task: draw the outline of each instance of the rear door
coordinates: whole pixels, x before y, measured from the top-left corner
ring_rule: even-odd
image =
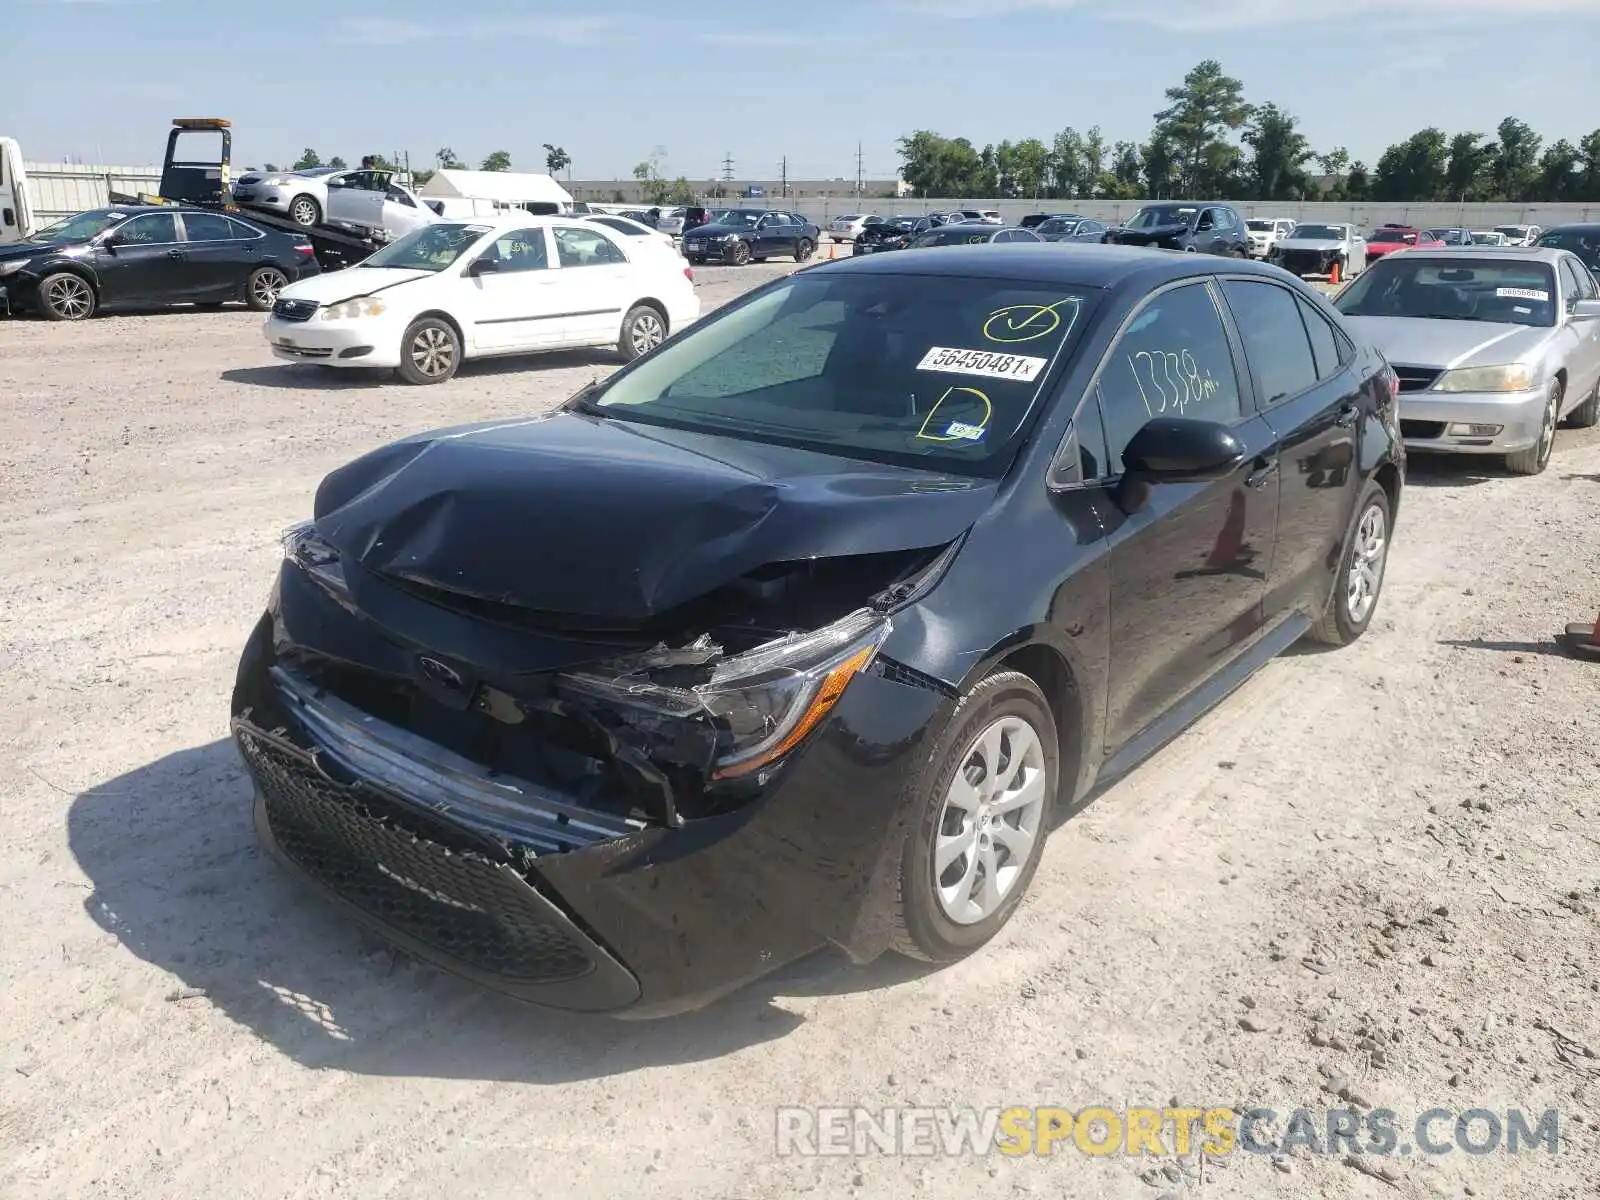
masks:
[[[1245,351],[1257,404],[1275,434],[1268,460],[1282,478],[1276,550],[1268,573],[1265,618],[1269,624],[1297,609],[1314,617],[1323,610],[1333,585],[1348,523],[1352,516],[1361,480],[1357,451],[1363,413],[1377,402],[1358,372],[1355,349],[1319,308],[1292,288],[1267,279],[1224,279],[1221,286]]]
[[[551,229],[556,249],[560,287],[563,299],[562,336],[565,344],[576,346],[613,344],[619,339],[624,311],[637,297],[633,295],[634,268],[618,245],[597,228],[558,224]]]
[[[94,266],[101,283],[101,302],[119,304],[164,304],[191,299],[192,286],[187,266],[187,248],[181,240],[175,211],[134,216],[114,227],[115,245],[98,245],[94,253]]]
[[[1104,360],[1097,387],[1105,426],[1109,472],[1122,475],[1122,452],[1135,433],[1153,418],[1178,416],[1218,421],[1232,428],[1246,450],[1246,459],[1233,475],[1215,482],[1152,486],[1147,503],[1111,529],[1111,658],[1106,737],[1107,754],[1112,754],[1243,651],[1259,634],[1278,515],[1279,474],[1267,465],[1276,434],[1253,409],[1239,347],[1225,323],[1214,288],[1203,280],[1188,280],[1157,292],[1132,315]]]
[[[262,259],[263,234],[219,214],[187,212],[182,215],[186,258],[185,267],[191,299],[202,302],[234,299],[242,294],[245,281]]]

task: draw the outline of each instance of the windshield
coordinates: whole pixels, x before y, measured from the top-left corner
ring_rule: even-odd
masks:
[[[1193,206],[1159,205],[1141,208],[1129,222],[1127,227],[1134,229],[1147,229],[1173,225],[1187,225],[1199,211]]]
[[[612,378],[583,407],[606,416],[791,445],[849,457],[984,476],[1001,475],[1025,428],[1053,361],[1069,352],[1085,322],[1091,294],[1069,287],[983,278],[868,274],[795,275],[723,310]]]
[[[1556,231],[1544,234],[1537,241],[1536,245],[1567,250],[1578,256],[1585,264],[1592,268],[1600,267],[1600,226],[1585,230]]]
[[[1549,265],[1540,263],[1403,256],[1375,263],[1334,300],[1335,307],[1348,316],[1382,316],[1465,320],[1535,326],[1555,324],[1554,281]]]
[[[1417,240],[1417,233],[1387,228],[1374,231],[1369,241],[1377,243],[1401,243],[1414,244]]]
[[[436,223],[416,230],[382,248],[359,263],[359,268],[394,268],[439,272],[451,266],[483,236],[491,231],[490,226],[480,224]]]
[[[1343,227],[1334,225],[1318,224],[1298,225],[1289,236],[1294,240],[1343,240],[1346,235]]]
[[[1472,243],[1479,245],[1493,245],[1503,243],[1505,237],[1497,231],[1476,231],[1471,234]]]
[[[762,214],[756,211],[744,210],[724,210],[715,214],[712,223],[719,225],[750,227],[754,226]]]
[[[916,238],[912,244],[913,248],[970,244],[979,244],[989,242],[993,236],[993,229],[982,227],[975,224],[960,224],[942,227],[927,232]]]
[[[1495,231],[1504,235],[1508,238],[1515,239],[1519,239],[1525,236],[1527,231],[1525,227],[1517,226],[1497,226]]]
[[[125,219],[128,214],[114,210],[94,210],[77,214],[54,223],[37,232],[29,241],[57,245],[64,245],[85,243],[114,224]]]
[[[1079,224],[1078,220],[1061,218],[1050,218],[1035,226],[1035,232],[1041,235],[1068,234],[1074,232]]]
[[[1273,229],[1273,222],[1266,220],[1246,220],[1247,229],[1257,232],[1271,232]]]

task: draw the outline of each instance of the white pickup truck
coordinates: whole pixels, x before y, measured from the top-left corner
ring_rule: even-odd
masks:
[[[1251,257],[1257,259],[1269,258],[1279,242],[1290,237],[1297,223],[1292,219],[1286,218],[1274,218],[1270,219],[1250,219],[1246,221]]]

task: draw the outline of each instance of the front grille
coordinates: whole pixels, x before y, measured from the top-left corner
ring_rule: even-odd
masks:
[[[1415,440],[1429,440],[1441,437],[1445,431],[1446,422],[1411,420],[1402,419],[1401,424],[1402,439]]]
[[[301,322],[309,320],[319,307],[315,301],[279,297],[274,303],[273,314],[283,320]]]
[[[1405,366],[1395,366],[1395,371],[1400,381],[1400,389],[1402,393],[1428,390],[1443,372],[1436,368]]]
[[[1327,269],[1326,257],[1322,251],[1298,249],[1280,249],[1278,252],[1280,265],[1291,273],[1304,274],[1321,273]]]
[[[512,867],[472,851],[447,847],[406,828],[388,812],[393,803],[365,784],[340,784],[324,776],[306,752],[243,721],[235,721],[235,738],[262,796],[270,829],[284,855],[319,882],[392,928],[478,971],[531,984],[554,984],[583,977],[595,967],[582,945],[547,920],[537,897]]]

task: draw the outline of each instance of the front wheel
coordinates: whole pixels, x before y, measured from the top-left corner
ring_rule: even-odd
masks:
[[[1568,415],[1568,423],[1574,428],[1588,428],[1600,423],[1600,381],[1597,381],[1595,388],[1587,399]]]
[[[1506,456],[1506,468],[1510,474],[1528,476],[1540,474],[1545,470],[1550,460],[1560,417],[1560,411],[1564,390],[1559,380],[1552,380],[1543,411],[1538,439],[1532,447]]]
[[[736,240],[728,252],[727,261],[734,266],[745,266],[750,260],[752,255],[749,245],[741,240]]]
[[[461,351],[459,338],[453,326],[438,317],[423,317],[412,323],[403,336],[398,374],[404,382],[415,385],[443,383],[453,377],[459,365]]]
[[[1388,495],[1375,479],[1367,484],[1358,507],[1356,520],[1347,538],[1334,590],[1327,609],[1310,633],[1314,640],[1331,646],[1345,646],[1355,641],[1365,632],[1374,614],[1384,577],[1390,540],[1391,508]]]
[[[985,678],[960,701],[936,743],[912,797],[914,825],[906,837],[899,874],[895,949],[908,956],[937,964],[955,961],[984,945],[1005,925],[1021,902],[1040,860],[1059,778],[1059,753],[1056,726],[1049,704],[1033,680],[1020,672],[1002,671]]]
[[[797,243],[794,258],[797,263],[805,262],[811,257],[815,249],[814,244],[808,239],[802,238]]]
[[[267,311],[273,308],[279,292],[288,284],[287,278],[281,270],[269,266],[257,268],[248,277],[245,292],[246,303],[252,311]]]
[[[656,348],[666,339],[666,326],[665,321],[658,309],[646,304],[639,304],[630,309],[624,320],[618,345],[619,353],[628,361],[638,358]]]
[[[93,287],[82,277],[70,271],[62,271],[44,277],[38,285],[37,292],[40,308],[45,318],[56,321],[77,321],[86,319],[94,313],[98,302]]]

